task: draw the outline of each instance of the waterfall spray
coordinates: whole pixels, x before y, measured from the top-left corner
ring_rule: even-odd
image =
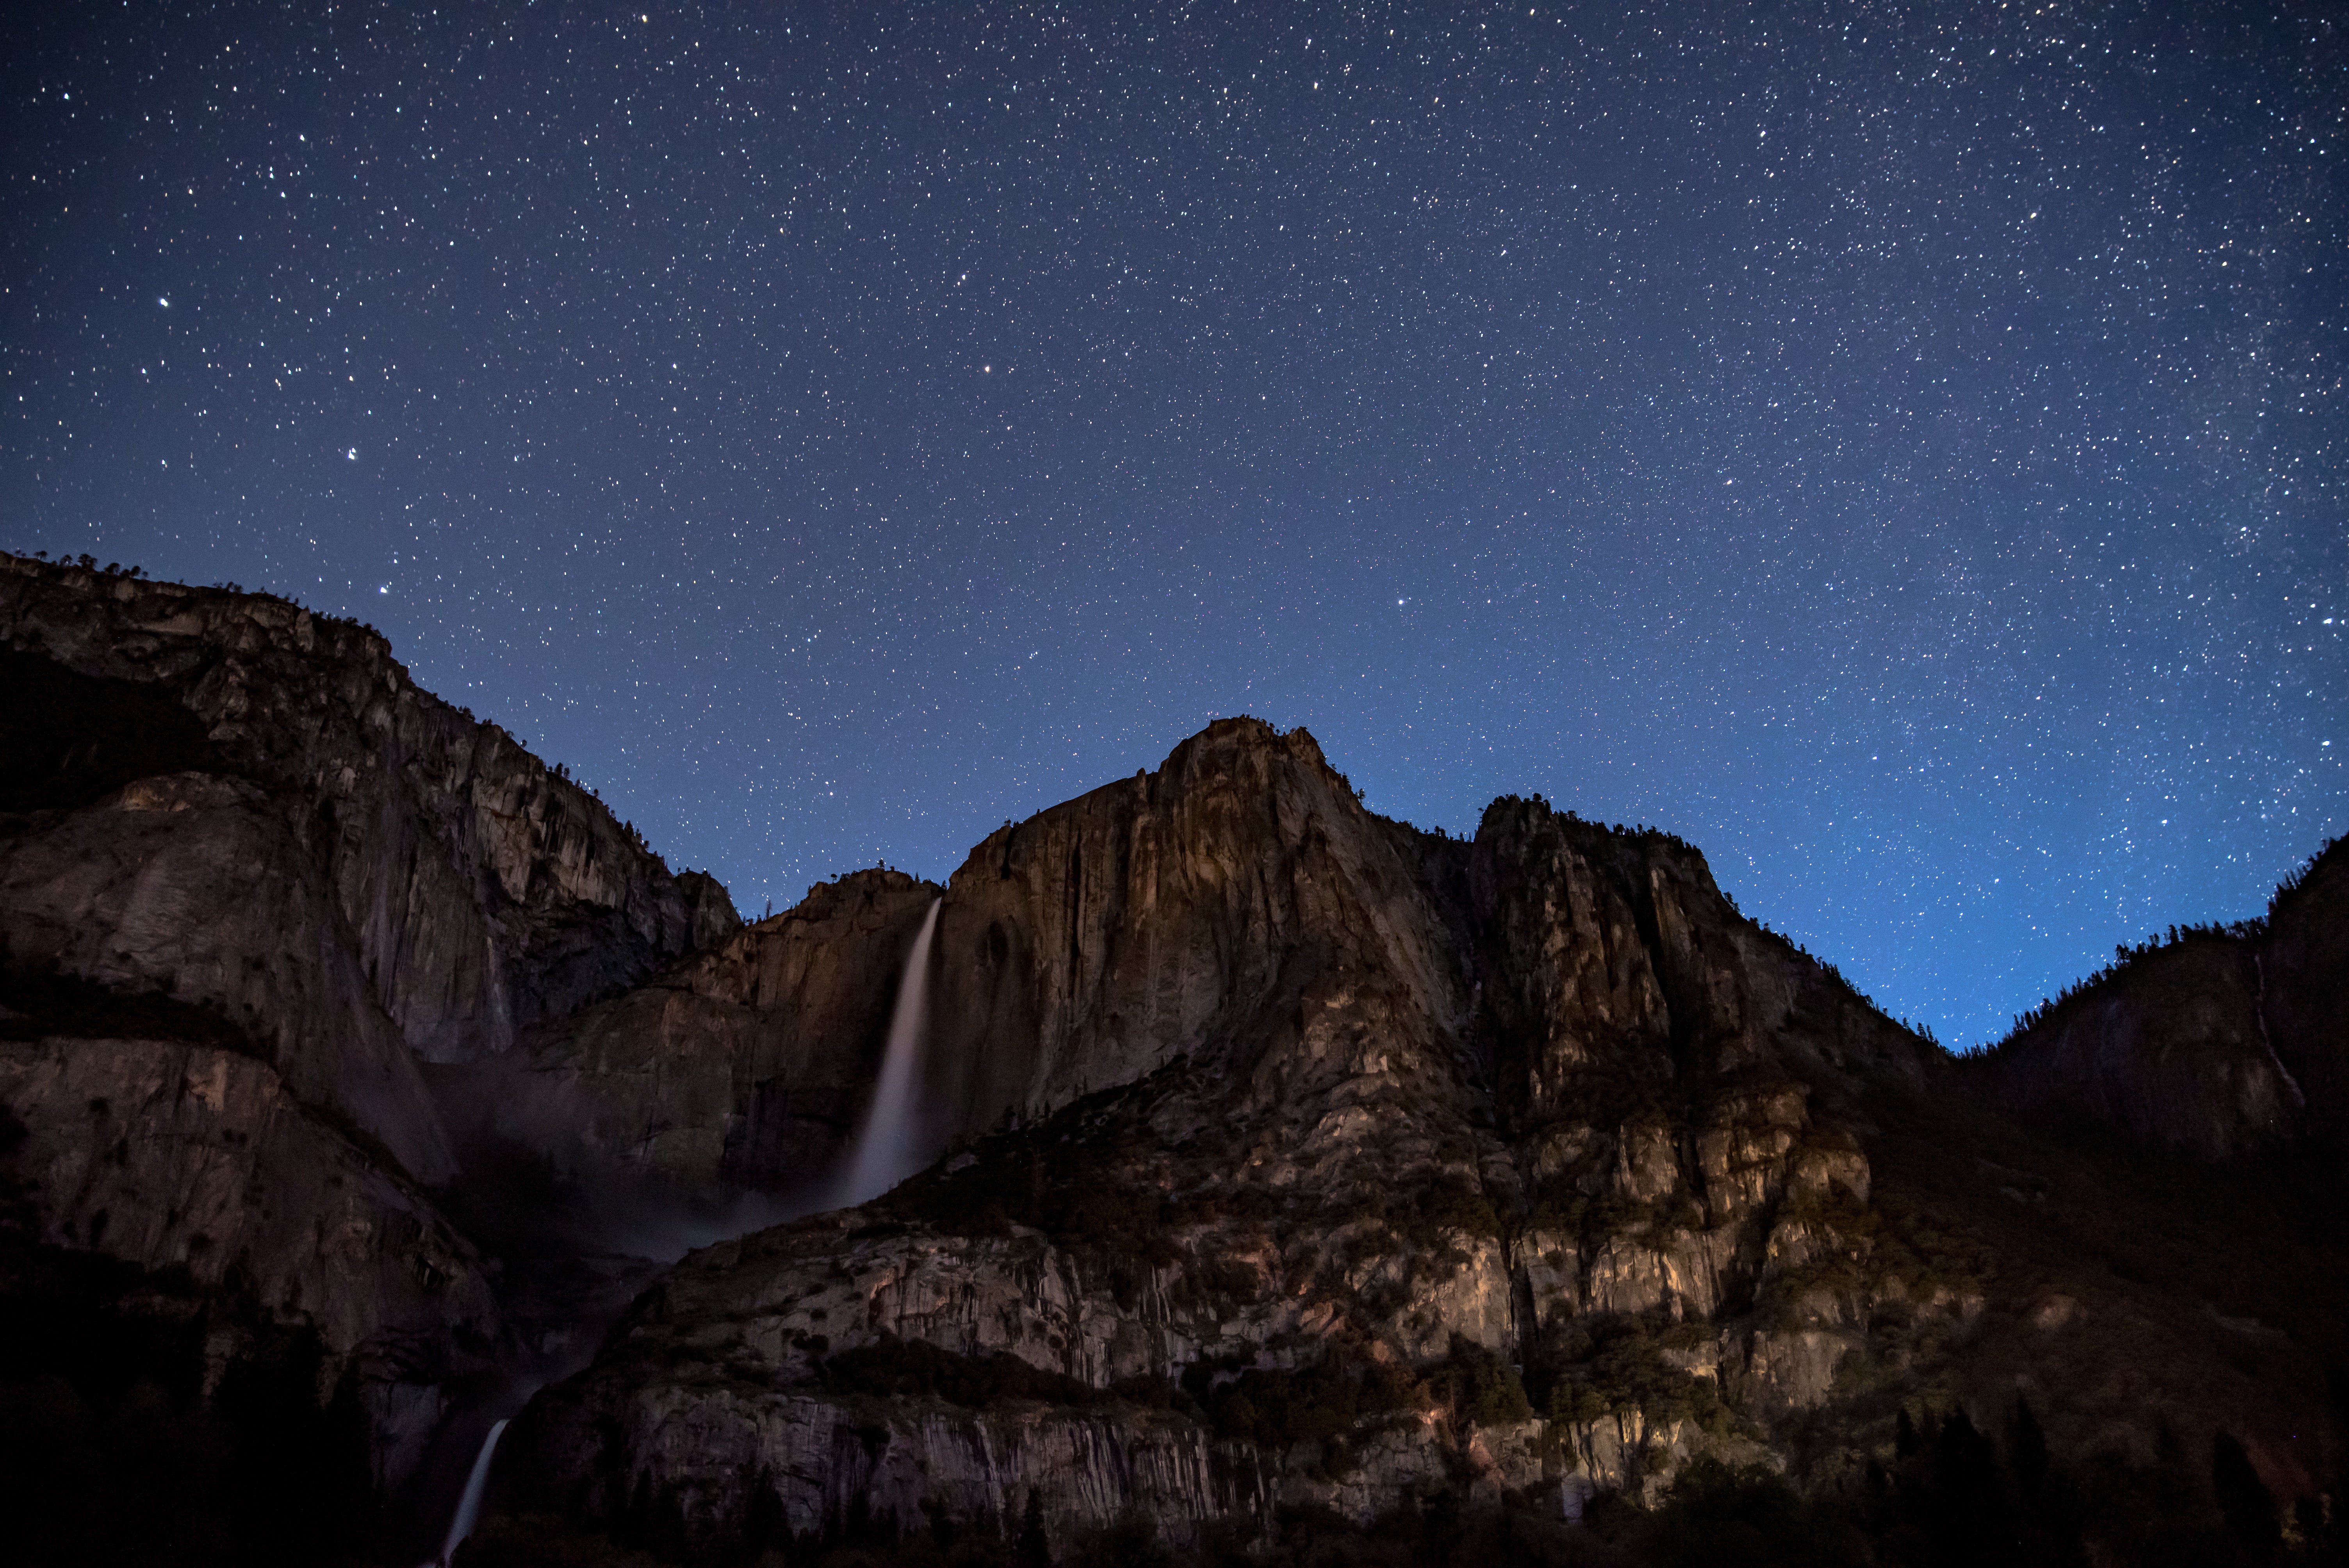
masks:
[[[490,1429],[470,1474],[440,1553],[429,1568],[444,1568],[451,1563],[460,1545],[469,1536],[475,1524],[492,1464],[493,1452],[509,1420],[501,1418]]]
[[[931,903],[912,948],[892,1014],[879,1084],[838,1200],[844,1205],[863,1202],[880,1195],[919,1167],[921,1152],[917,1145],[915,1097],[919,1071],[929,955],[943,899]]]

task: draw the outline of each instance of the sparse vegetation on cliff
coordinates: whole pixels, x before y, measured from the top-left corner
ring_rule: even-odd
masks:
[[[2031,1032],[2051,1023],[2079,1000],[2101,990],[2146,962],[2168,951],[2198,944],[2238,944],[2257,943],[2269,934],[2273,918],[2289,904],[2312,872],[2343,841],[2333,837],[2282,880],[2271,894],[2266,913],[2232,922],[2174,923],[2138,943],[2116,944],[2113,959],[2092,973],[2072,982],[2014,1019],[2007,1037],[1984,1048],[1993,1053],[2004,1048]]]

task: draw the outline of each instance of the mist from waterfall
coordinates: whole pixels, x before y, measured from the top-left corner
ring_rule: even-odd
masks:
[[[930,952],[942,903],[941,898],[931,903],[911,950],[891,1017],[879,1085],[837,1199],[843,1207],[877,1197],[921,1167],[925,1153],[918,1141],[916,1098],[920,1071]]]

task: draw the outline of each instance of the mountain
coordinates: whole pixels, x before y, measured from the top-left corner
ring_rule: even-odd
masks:
[[[269,598],[0,557],[0,642],[16,700],[0,714],[0,1005],[7,1387],[31,1409],[0,1470],[47,1478],[59,1561],[130,1538],[206,1452],[220,1485],[180,1511],[311,1560],[387,1561],[436,1532],[490,1415],[516,1409],[466,1562],[2201,1562],[2328,1554],[2349,1421],[2349,1258],[2339,1237],[2346,872],[2330,849],[2255,923],[2180,934],[2050,1005],[1994,1051],[1952,1058],[1732,904],[1691,845],[1509,796],[1460,840],[1372,814],[1306,732],[1222,719],[1144,771],[992,833],[942,885],[865,870],[747,925],[707,877],[671,873],[598,802],[503,735],[415,689],[375,634]],[[907,994],[927,1003],[909,1134],[927,1165],[878,1196],[840,1188]],[[96,1431],[171,1461],[136,1475],[73,1446]]]
[[[2003,1099],[2019,1107],[2056,1108],[2116,1127],[2137,1139],[2219,1161],[2248,1149],[2288,1148],[2313,1138],[2336,1141],[2349,1127],[2349,856],[2335,843],[2277,892],[2266,916],[2228,926],[2171,928],[2166,939],[2118,950],[2115,965],[2034,1012],[1982,1063]]]
[[[425,1074],[436,1064],[494,1057],[537,1022],[630,985],[740,923],[713,879],[670,872],[595,799],[529,755],[512,737],[419,690],[374,632],[264,595],[145,582],[129,573],[0,555],[0,1130],[16,1191],[5,1295],[26,1366],[0,1369],[20,1389],[44,1387],[57,1334],[110,1325],[78,1353],[93,1364],[117,1358],[153,1386],[205,1398],[266,1384],[278,1407],[334,1408],[336,1444],[363,1457],[373,1489],[393,1494],[407,1484],[455,1399],[451,1387],[511,1357],[492,1264],[443,1211],[457,1153]],[[91,1415],[84,1399],[50,1389],[67,1424]],[[57,1450],[20,1429],[42,1463]]]
[[[1861,1540],[1973,1532],[1984,1558],[2219,1547],[2224,1471],[2318,1514],[2338,1465],[2343,1259],[2329,1225],[2338,1172],[2310,1119],[2280,1129],[2267,1163],[2168,1164],[2149,1124],[2080,1114],[2055,1048],[2027,1034],[1984,1061],[1956,1060],[1885,1017],[1829,969],[1737,913],[1689,845],[1505,798],[1460,841],[1372,815],[1304,733],[1227,719],[1181,745],[1163,766],[993,835],[938,889],[871,875],[818,892],[811,914],[866,910],[859,934],[812,946],[792,915],[749,928],[688,968],[705,1006],[823,993],[823,954],[898,950],[936,897],[930,1139],[952,1156],[880,1199],[694,1252],[638,1300],[588,1372],[540,1398],[517,1431],[506,1506],[577,1520],[677,1560],[947,1529],[1010,1542],[1030,1518],[1064,1543],[1145,1514],[1172,1546],[1282,1538],[1308,1519],[1365,1552],[1444,1507],[1562,1524],[1616,1498],[1665,1508],[1676,1476],[1761,1464],[1840,1504]],[[879,989],[833,1046],[793,1046],[784,1001],[755,1056],[769,1103],[823,1107],[808,1175],[837,1159],[843,1084],[873,1079],[884,1004]],[[2342,934],[2317,904],[2337,872],[2330,855],[2303,882],[2302,974],[2323,978]],[[2114,1081],[2229,1070],[2199,1035],[2174,1050],[2108,1061]],[[2312,1079],[2343,1045],[2311,1005],[2271,1021]],[[704,1143],[778,1146],[742,1099]]]

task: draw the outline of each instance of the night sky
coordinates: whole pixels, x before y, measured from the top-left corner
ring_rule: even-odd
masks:
[[[993,827],[1145,766],[1218,714],[1307,726],[1381,812],[1463,833],[1506,790],[1690,838],[1740,903],[1954,1046],[1998,1037],[2013,1013],[2168,922],[2238,918],[2349,819],[2349,13],[2336,5],[988,6],[10,7],[0,160],[0,543],[268,590],[379,626],[420,681],[568,764],[675,863],[715,870],[748,913],[876,861],[941,878]]]

